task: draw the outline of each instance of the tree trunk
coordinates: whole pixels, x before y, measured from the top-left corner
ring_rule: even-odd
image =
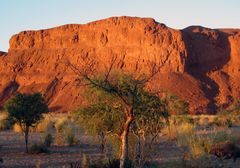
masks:
[[[124,127],[123,125],[123,130],[120,137],[121,143],[121,148],[120,163],[120,168],[125,168],[126,162],[128,158],[128,139],[129,129],[131,124],[133,120],[134,119],[132,115],[131,115],[129,116],[128,116],[126,121],[125,122]]]
[[[139,134],[137,135],[136,136],[137,140],[136,149],[135,159],[137,163],[137,167],[141,167],[140,164],[141,166],[142,158],[142,151],[141,138]]]
[[[100,147],[101,153],[104,153],[106,141],[106,139],[105,135],[102,131],[99,135],[99,136],[101,143]]]
[[[26,128],[24,131],[25,143],[25,148],[27,154],[28,152],[28,140],[29,128],[27,125]]]

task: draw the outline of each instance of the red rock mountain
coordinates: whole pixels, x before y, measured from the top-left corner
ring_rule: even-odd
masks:
[[[40,91],[44,94],[52,111],[65,111],[73,109],[77,107],[83,103],[83,98],[84,86],[79,86],[76,81],[76,76],[69,67],[64,64],[64,60],[68,60],[72,63],[81,67],[85,58],[92,57],[99,61],[97,69],[103,69],[110,61],[113,56],[117,57],[117,63],[118,69],[133,72],[140,72],[145,70],[149,61],[159,61],[162,65],[161,72],[158,73],[150,84],[153,89],[158,90],[166,90],[179,96],[190,103],[190,111],[193,113],[213,113],[217,104],[222,104],[231,102],[234,98],[240,98],[240,29],[210,29],[198,26],[194,26],[181,30],[172,29],[149,18],[125,17],[115,17],[85,24],[76,24],[66,25],[49,29],[36,31],[25,31],[15,35],[10,40],[10,46],[8,53],[0,52],[0,105],[2,105],[11,95],[17,91],[24,92]]]

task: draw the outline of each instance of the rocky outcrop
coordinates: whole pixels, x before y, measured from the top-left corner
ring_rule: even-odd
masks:
[[[239,98],[239,91],[240,83],[237,77],[240,75],[240,30],[216,30],[199,27],[190,27],[183,30],[177,30],[169,28],[165,24],[158,23],[154,20],[149,18],[123,17],[114,17],[82,25],[77,24],[67,25],[49,29],[37,31],[25,31],[15,35],[10,40],[10,47],[7,54],[0,54],[0,105],[12,94],[17,91],[24,92],[40,91],[44,94],[52,111],[65,111],[73,109],[84,103],[83,95],[84,93],[84,86],[79,86],[76,80],[76,76],[72,71],[65,63],[67,59],[72,63],[81,67],[86,59],[90,57],[96,59],[97,63],[97,70],[102,71],[109,63],[114,55],[117,59],[117,70],[126,71],[137,73],[142,73],[147,71],[149,61],[157,61],[162,65],[161,70],[150,84],[151,89],[160,90],[166,90],[172,93],[176,94],[190,103],[190,109],[192,113],[213,113],[217,104],[228,103],[235,98]]]

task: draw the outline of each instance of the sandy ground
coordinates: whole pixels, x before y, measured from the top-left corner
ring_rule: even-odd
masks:
[[[51,146],[49,149],[51,153],[45,154],[26,154],[24,151],[25,147],[24,142],[24,136],[20,133],[16,133],[12,131],[0,131],[0,147],[1,145],[0,154],[0,158],[3,158],[4,162],[3,164],[0,164],[0,167],[7,168],[35,168],[39,164],[41,168],[66,168],[70,167],[70,163],[80,161],[83,155],[84,154],[89,157],[93,160],[98,160],[104,157],[101,153],[99,149],[99,145],[95,143],[92,137],[86,135],[82,135],[79,139],[79,144],[71,147],[67,146]],[[162,168],[168,167],[169,168],[168,163],[172,165],[172,163],[178,160],[182,157],[182,153],[178,146],[172,141],[162,140],[158,145],[154,147],[154,151],[156,151],[156,156],[155,154],[154,160],[158,161]],[[29,137],[29,147],[34,143],[38,143],[41,141],[42,135],[41,133],[31,133]],[[240,161],[239,161],[228,168],[240,168]],[[173,168],[177,168],[176,166],[172,166]]]
[[[66,146],[61,147],[55,146],[50,147],[50,154],[26,154],[24,151],[25,147],[23,134],[19,133],[16,133],[12,131],[0,131],[0,140],[1,150],[0,157],[3,158],[4,162],[1,166],[5,168],[29,168],[36,167],[36,165],[40,164],[41,168],[49,167],[60,168],[64,167],[69,167],[69,163],[80,161],[83,155],[84,154],[89,157],[93,160],[96,160],[104,156],[100,153],[99,146],[94,142],[90,136],[81,136],[79,140],[79,145],[71,146],[72,147]],[[170,161],[175,160],[179,158],[180,152],[176,145],[170,142],[163,142],[153,150],[159,151],[163,151],[165,152],[160,152],[155,156],[157,161],[161,163]],[[39,133],[31,133],[29,137],[29,147],[34,143],[40,142],[42,135]]]
[[[81,137],[81,142],[79,145],[68,147],[69,146],[59,147],[54,146],[49,148],[51,153],[47,154],[25,154],[24,151],[25,148],[24,143],[24,138],[21,133],[17,133],[10,131],[4,131],[0,133],[0,139],[1,151],[0,156],[4,161],[2,167],[11,168],[25,168],[36,167],[36,165],[40,163],[41,167],[59,167],[68,166],[72,162],[80,161],[83,154],[89,155],[91,158],[96,159],[100,157],[101,155],[99,151],[98,146],[93,144],[86,144],[83,142],[89,142],[89,137]],[[30,146],[34,143],[40,142],[41,138],[41,133],[31,133],[29,139]]]
[[[90,160],[97,160],[104,157],[101,153],[99,149],[99,145],[95,144],[94,143],[90,136],[81,136],[79,145],[71,146],[72,147],[66,146],[61,147],[55,146],[50,147],[50,153],[46,154],[26,154],[24,151],[25,147],[23,134],[19,133],[16,133],[12,131],[2,131],[0,134],[0,140],[1,150],[0,157],[4,159],[4,163],[0,166],[8,168],[26,168],[35,167],[40,164],[41,167],[69,167],[69,163],[80,161],[83,155],[84,154],[92,159]],[[158,145],[156,151],[165,151],[157,153],[154,159],[160,162],[165,162],[178,159],[178,155],[179,155],[177,147],[172,143],[164,143]],[[29,147],[34,143],[40,142],[42,135],[39,133],[31,133],[29,137]]]

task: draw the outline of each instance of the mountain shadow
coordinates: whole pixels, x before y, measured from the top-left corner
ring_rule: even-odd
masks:
[[[182,30],[183,40],[186,46],[187,52],[187,56],[186,60],[185,71],[201,82],[201,87],[206,97],[209,101],[205,112],[201,111],[205,108],[198,109],[200,110],[196,113],[208,113],[212,114],[216,113],[217,109],[217,104],[215,99],[219,93],[219,86],[214,80],[209,77],[209,73],[221,70],[226,63],[230,60],[230,56],[231,50],[230,45],[228,39],[229,34],[223,32],[216,29],[210,29],[198,26],[192,26]]]

